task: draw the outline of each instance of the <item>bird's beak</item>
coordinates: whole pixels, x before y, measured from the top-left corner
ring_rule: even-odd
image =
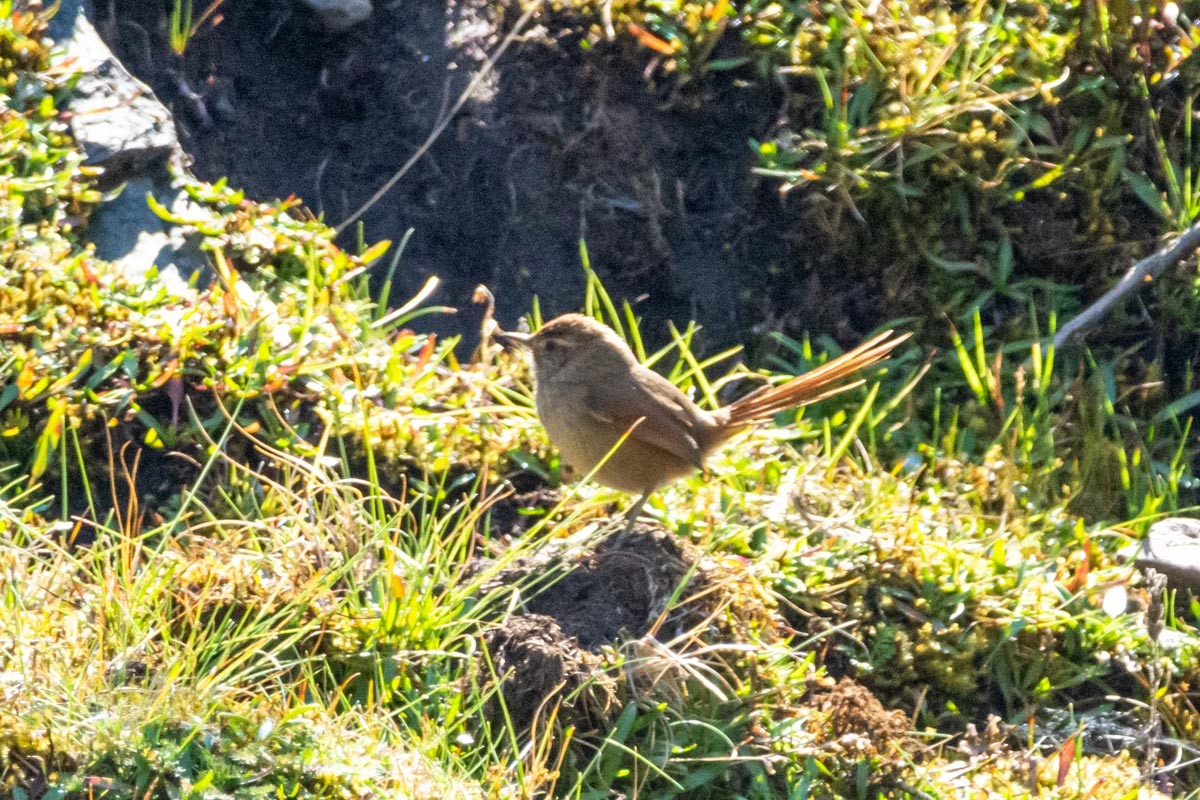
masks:
[[[532,336],[531,334],[512,331],[505,331],[497,330],[491,335],[503,345],[507,347],[517,346],[518,347],[529,347]]]

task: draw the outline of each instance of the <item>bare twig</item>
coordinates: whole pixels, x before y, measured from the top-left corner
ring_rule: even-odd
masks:
[[[1080,338],[1104,316],[1121,298],[1156,278],[1169,267],[1188,257],[1195,249],[1200,248],[1200,222],[1165,246],[1133,265],[1115,286],[1059,329],[1054,338],[1055,348],[1065,346],[1070,340]]]
[[[490,72],[501,57],[541,6],[541,0],[538,0],[529,6],[502,41],[496,50],[477,71],[456,101],[449,109],[440,114],[429,136],[396,173],[360,207],[352,214],[335,227],[335,231],[340,234],[382,198],[428,151]]]
[[[490,362],[490,350],[495,332],[500,328],[494,318],[495,302],[493,293],[483,284],[479,284],[475,288],[471,299],[473,303],[478,303],[486,305],[480,325],[480,342],[472,356],[471,363]]]

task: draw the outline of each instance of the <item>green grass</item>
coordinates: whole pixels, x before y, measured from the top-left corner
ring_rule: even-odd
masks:
[[[225,0],[212,0],[197,18],[194,14],[193,0],[174,0],[168,19],[170,46],[175,55],[182,57],[193,39],[202,29],[205,24],[217,11]],[[220,22],[219,17],[213,20],[214,25]]]
[[[172,287],[156,273],[134,280],[95,258],[75,237],[99,198],[56,117],[63,86],[50,81],[37,17],[0,5],[0,186],[0,562],[0,793],[16,798],[521,797],[606,798],[1153,797],[1161,785],[1181,796],[1197,791],[1199,605],[1148,582],[1117,554],[1160,515],[1188,511],[1192,496],[1191,376],[1147,388],[1147,371],[1110,348],[1059,354],[1048,345],[1058,315],[1034,303],[1000,248],[983,303],[924,320],[921,340],[870,372],[863,387],[731,443],[700,473],[655,494],[647,508],[684,548],[679,574],[656,596],[649,624],[580,655],[526,721],[511,693],[533,670],[515,676],[501,634],[562,578],[561,564],[602,559],[596,550],[627,497],[569,477],[536,421],[525,358],[490,347],[464,364],[449,343],[407,329],[414,317],[438,311],[421,295],[391,311],[370,297],[365,270],[384,258],[387,243],[346,254],[325,227],[287,204],[258,204],[223,185],[188,184],[199,211],[174,222],[194,234],[213,262],[213,280]],[[585,311],[613,325],[644,360],[709,407],[760,382],[808,369],[838,352],[831,340],[772,339],[747,367],[736,352],[698,353],[695,325],[672,331],[666,347],[649,352],[635,309],[608,296],[581,246]],[[958,109],[1000,63],[1013,20],[970,5],[983,50],[964,37],[908,39],[970,80],[912,100],[928,122],[938,101]],[[853,164],[892,144],[855,139],[829,83],[830,127],[846,160],[823,174],[852,198],[876,179]],[[716,7],[686,47],[691,78],[735,68],[709,47],[729,9]],[[804,34],[856,7],[832,3],[821,19],[774,17]],[[1021,314],[997,319],[998,303],[1021,303]],[[767,7],[745,36],[763,35]],[[945,136],[931,121],[921,136]]]
[[[1066,318],[1110,285],[1133,258],[1147,254],[1161,237],[1196,221],[1196,144],[1192,120],[1198,84],[1194,56],[1193,4],[1079,2],[1021,3],[834,0],[793,5],[766,0],[659,3],[630,0],[618,3],[566,3],[589,23],[586,48],[634,52],[655,83],[671,88],[670,100],[721,121],[736,87],[754,87],[766,96],[772,121],[752,143],[758,174],[785,197],[777,233],[800,243],[790,272],[835,276],[858,286],[877,316],[910,314],[928,340],[946,343],[942,314],[963,326],[977,307],[1005,342],[1025,333],[1051,310]],[[1105,358],[1120,353],[1161,361],[1165,349],[1193,349],[1196,337],[1194,275],[1184,268],[1166,275],[1151,295],[1149,317],[1118,316]]]

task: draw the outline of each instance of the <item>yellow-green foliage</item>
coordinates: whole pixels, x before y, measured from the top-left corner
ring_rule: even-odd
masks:
[[[783,593],[833,626],[849,623],[860,642],[840,648],[881,689],[900,692],[913,685],[929,686],[931,707],[950,702],[970,717],[984,686],[994,688],[1004,701],[1018,704],[1024,697],[1047,697],[1107,672],[1113,663],[1136,672],[1141,663],[1166,655],[1176,679],[1187,685],[1200,678],[1194,667],[1200,648],[1200,638],[1173,635],[1153,643],[1143,624],[1128,623],[1147,614],[1147,598],[1130,593],[1128,617],[1100,611],[1109,593],[1136,582],[1134,566],[1117,562],[1109,553],[1125,537],[1114,531],[1087,532],[1081,521],[1057,509],[1042,513],[1022,510],[1010,492],[1016,476],[1013,465],[1000,460],[976,466],[945,463],[938,481],[928,484],[886,475],[856,475],[850,469],[833,473],[831,486],[809,485],[810,503],[830,502],[818,511],[825,523],[806,536],[790,539],[780,561]]]
[[[976,305],[1007,321],[1020,320],[1031,301],[1073,311],[1073,291],[1100,291],[1131,255],[1143,255],[1157,236],[1190,226],[1200,211],[1196,140],[1190,120],[1200,82],[1193,53],[1195,34],[1188,4],[1079,2],[1017,3],[1004,0],[952,3],[923,0],[827,0],[818,3],[624,0],[615,3],[569,2],[593,23],[589,43],[612,38],[640,52],[683,91],[674,94],[720,120],[729,90],[724,74],[782,97],[771,101],[772,123],[757,142],[758,173],[792,193],[791,215],[781,223],[813,253],[796,271],[834,268],[851,281],[862,282],[886,311],[924,316],[931,305],[955,317]],[[1176,283],[1163,306],[1164,330],[1194,331],[1195,290],[1187,280]]]
[[[530,569],[550,546],[573,558],[611,515],[614,496],[589,486],[558,494],[553,455],[531,413],[527,367],[490,349],[463,366],[447,345],[405,329],[409,312],[375,309],[363,275],[387,245],[353,256],[332,244],[332,232],[289,203],[257,204],[226,188],[186,180],[194,205],[172,221],[196,233],[211,276],[128,275],[94,257],[74,236],[98,198],[61,126],[36,18],[0,3],[2,268],[0,272],[0,455],[8,465],[0,502],[0,792],[22,797],[638,797],[1157,797],[1141,771],[1162,768],[1177,787],[1195,787],[1195,770],[1087,748],[1087,734],[1115,709],[1158,724],[1159,755],[1198,734],[1196,609],[1151,590],[1114,553],[1157,510],[1176,502],[1187,471],[1180,460],[1147,467],[1102,428],[1116,416],[1110,394],[1097,427],[1101,453],[1122,453],[1114,490],[1142,517],[1130,529],[1072,515],[1066,502],[1090,476],[1063,457],[1064,387],[1040,344],[1011,381],[985,347],[982,322],[970,346],[955,338],[959,384],[941,362],[934,402],[917,405],[920,357],[902,355],[845,404],[777,433],[748,436],[713,457],[710,470],[657,493],[650,505],[676,535],[702,545],[703,596],[665,599],[649,634],[610,644],[585,661],[617,699],[599,732],[552,724],[562,708],[548,701],[546,726],[529,731],[489,718],[496,680],[483,637],[504,615],[522,612],[534,587],[495,581],[504,568]],[[694,73],[740,66],[709,58],[718,38],[736,22],[763,66],[816,81],[829,139],[789,165],[789,180],[827,182],[852,199],[884,182],[877,161],[915,147],[928,184],[964,179],[980,192],[1017,179],[1028,155],[1008,112],[1018,100],[1040,101],[1072,42],[1061,7],[911,3],[733,6],[633,4],[595,8],[599,25],[640,25],[641,41]],[[741,368],[711,382],[705,374],[730,354],[699,360],[687,329],[667,350],[645,355],[631,309],[618,310],[590,273],[586,309],[621,327],[637,349],[706,403],[748,374]],[[491,536],[486,516],[501,497],[487,471],[516,462],[538,475],[536,523],[512,539]],[[122,443],[196,463],[170,499],[146,510],[118,464]],[[693,630],[671,628],[685,603],[703,610]],[[943,409],[941,388],[970,402]],[[796,353],[807,366],[822,357],[805,344]],[[630,559],[629,574],[662,569]]]
[[[481,397],[482,386],[454,361],[449,348],[402,328],[403,320],[380,319],[365,294],[364,266],[382,255],[387,243],[357,258],[331,244],[332,230],[297,216],[287,204],[256,204],[229,190],[191,185],[196,203],[189,218],[173,220],[196,228],[216,274],[183,281],[158,274],[128,275],[119,266],[102,262],[44,220],[41,206],[32,218],[22,205],[13,208],[22,233],[6,243],[6,268],[0,275],[0,427],[3,451],[36,478],[54,463],[63,469],[75,459],[59,459],[61,447],[88,449],[106,420],[130,422],[142,444],[154,448],[198,443],[204,449],[230,419],[263,434],[275,446],[312,456],[326,426],[335,420],[343,434],[365,429],[389,454],[414,456],[439,469],[447,465],[441,454],[448,443],[479,440],[467,402]],[[61,222],[80,195],[78,174],[68,150],[52,173],[63,190],[50,220]],[[523,435],[508,436],[517,447]]]
[[[897,1],[870,4],[830,3],[814,8],[765,3],[747,17],[747,37],[754,46],[766,50],[774,66],[792,76],[811,79],[820,93],[804,101],[808,107],[823,105],[812,131],[797,131],[798,138],[761,148],[767,165],[799,161],[788,176],[791,180],[829,182],[856,197],[876,182],[909,188],[909,195],[918,196],[922,180],[965,181],[977,188],[1001,186],[1013,172],[1030,166],[1035,155],[1016,104],[1039,96],[1052,103],[1052,91],[1067,77],[1065,58],[1076,33],[1059,6],[1053,13],[1044,5],[1022,6],[1004,2],[955,4]]]
[[[249,522],[231,520],[189,524],[186,534],[159,528],[141,532],[101,529],[88,547],[77,550],[56,541],[54,528],[0,500],[0,571],[6,579],[0,602],[0,698],[0,793],[19,798],[47,790],[60,796],[253,798],[282,796],[427,798],[464,796],[481,790],[453,777],[399,736],[393,719],[331,702],[314,702],[325,669],[335,670],[361,653],[360,630],[379,620],[366,591],[374,579],[374,557],[388,542],[364,540],[372,529],[363,499],[345,486],[311,475],[267,492],[264,505],[274,509]],[[416,586],[428,563],[387,573],[399,587]]]

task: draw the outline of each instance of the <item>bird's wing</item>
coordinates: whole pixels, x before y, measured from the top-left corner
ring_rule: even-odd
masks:
[[[651,370],[639,368],[630,373],[635,380],[617,386],[600,382],[593,386],[587,397],[587,411],[599,420],[623,431],[628,430],[631,438],[659,448],[698,468],[703,466],[703,455],[695,435],[695,421],[688,408],[689,401],[674,385]]]

